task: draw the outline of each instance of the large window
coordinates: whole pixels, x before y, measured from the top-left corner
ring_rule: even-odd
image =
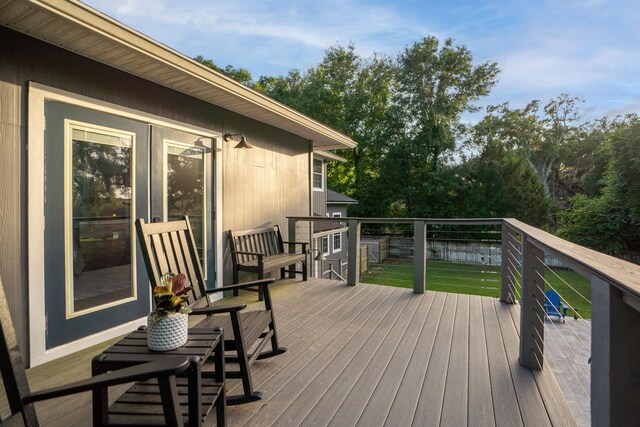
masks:
[[[314,159],[313,164],[313,186],[314,190],[322,191],[324,188],[323,184],[324,182],[324,165],[322,160]]]
[[[67,134],[70,140],[66,146],[67,164],[66,169],[68,188],[66,193],[68,210],[67,219],[68,234],[66,243],[68,260],[67,275],[67,316],[72,316],[123,300],[136,297],[132,266],[132,220],[134,216],[132,200],[135,200],[132,168],[135,163],[133,157],[134,135],[128,132],[91,126],[67,121]]]

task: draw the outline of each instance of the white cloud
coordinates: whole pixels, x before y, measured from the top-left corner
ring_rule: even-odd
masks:
[[[636,0],[452,0],[446,4],[434,1],[334,0],[246,0],[240,1],[194,0],[86,0],[90,4],[130,26],[190,56],[202,55],[223,66],[228,64],[249,69],[254,76],[284,74],[292,68],[305,69],[318,63],[327,47],[335,43],[346,44],[352,42],[363,56],[378,52],[395,56],[405,46],[427,35],[434,35],[440,38],[452,37],[470,48],[477,62],[496,60],[502,70],[497,86],[490,97],[481,101],[484,105],[505,102],[523,105],[533,99],[545,100],[565,91],[586,98],[585,111],[592,110],[594,117],[605,112],[636,108],[640,93],[637,73],[640,62],[640,24],[640,8]]]

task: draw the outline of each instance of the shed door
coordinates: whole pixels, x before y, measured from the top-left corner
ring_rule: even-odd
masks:
[[[148,218],[149,194],[149,124],[59,102],[45,101],[45,306],[47,319],[46,348],[52,348],[145,316],[149,312],[150,304],[149,288],[142,257],[135,239],[134,220],[138,217]]]

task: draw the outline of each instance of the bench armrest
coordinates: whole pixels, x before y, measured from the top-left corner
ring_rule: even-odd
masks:
[[[284,241],[281,243],[286,244],[296,244],[305,246],[308,245],[308,242],[304,242],[288,241]]]
[[[236,312],[242,310],[247,307],[245,303],[236,303],[234,304],[229,304],[206,307],[192,308],[191,315],[210,315],[224,313]]]
[[[241,290],[250,287],[261,286],[265,287],[276,281],[273,277],[268,279],[263,279],[255,281],[240,283],[242,284],[237,284],[220,287],[219,288],[207,289],[205,292],[208,294],[224,291],[233,290]]]
[[[264,255],[266,254],[257,252],[239,251],[231,251],[231,254],[238,255],[236,254],[243,255],[249,255],[262,256],[266,256]]]
[[[58,387],[31,393],[24,397],[25,403],[30,403],[78,393],[88,391],[106,388],[111,386],[129,383],[153,378],[166,375],[175,375],[184,372],[189,366],[190,362],[189,358],[177,356],[158,361],[146,363],[118,370],[62,386]]]
[[[282,241],[283,245],[287,244],[288,245],[292,245],[290,244],[297,245],[301,245],[302,249],[302,254],[304,254],[307,252],[306,248],[308,244],[307,242],[303,242],[287,241]]]

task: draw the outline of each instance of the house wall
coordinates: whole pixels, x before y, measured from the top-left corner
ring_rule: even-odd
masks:
[[[333,217],[333,213],[340,213],[342,217],[347,217],[347,205],[343,205],[335,204],[332,203],[327,205],[327,211],[331,217],[332,215]]]
[[[21,348],[27,350],[28,336],[27,217],[28,213],[27,174],[27,112],[28,82],[33,81],[45,85],[221,133],[244,133],[251,144],[257,147],[252,150],[232,150],[233,142],[223,143],[223,229],[245,229],[280,223],[285,239],[287,235],[286,215],[310,215],[310,182],[309,161],[311,149],[309,141],[286,132],[120,71],[0,26],[1,53],[0,62],[0,141],[2,148],[0,159],[0,271],[14,321]]]
[[[339,252],[333,253],[333,248],[331,245],[331,256],[328,257],[328,259],[335,260],[341,260],[346,261],[348,252],[347,247],[347,232],[342,232],[342,248]],[[345,205],[328,204],[326,207],[329,216],[333,216],[333,213],[341,213],[341,217],[347,217],[347,206]]]

